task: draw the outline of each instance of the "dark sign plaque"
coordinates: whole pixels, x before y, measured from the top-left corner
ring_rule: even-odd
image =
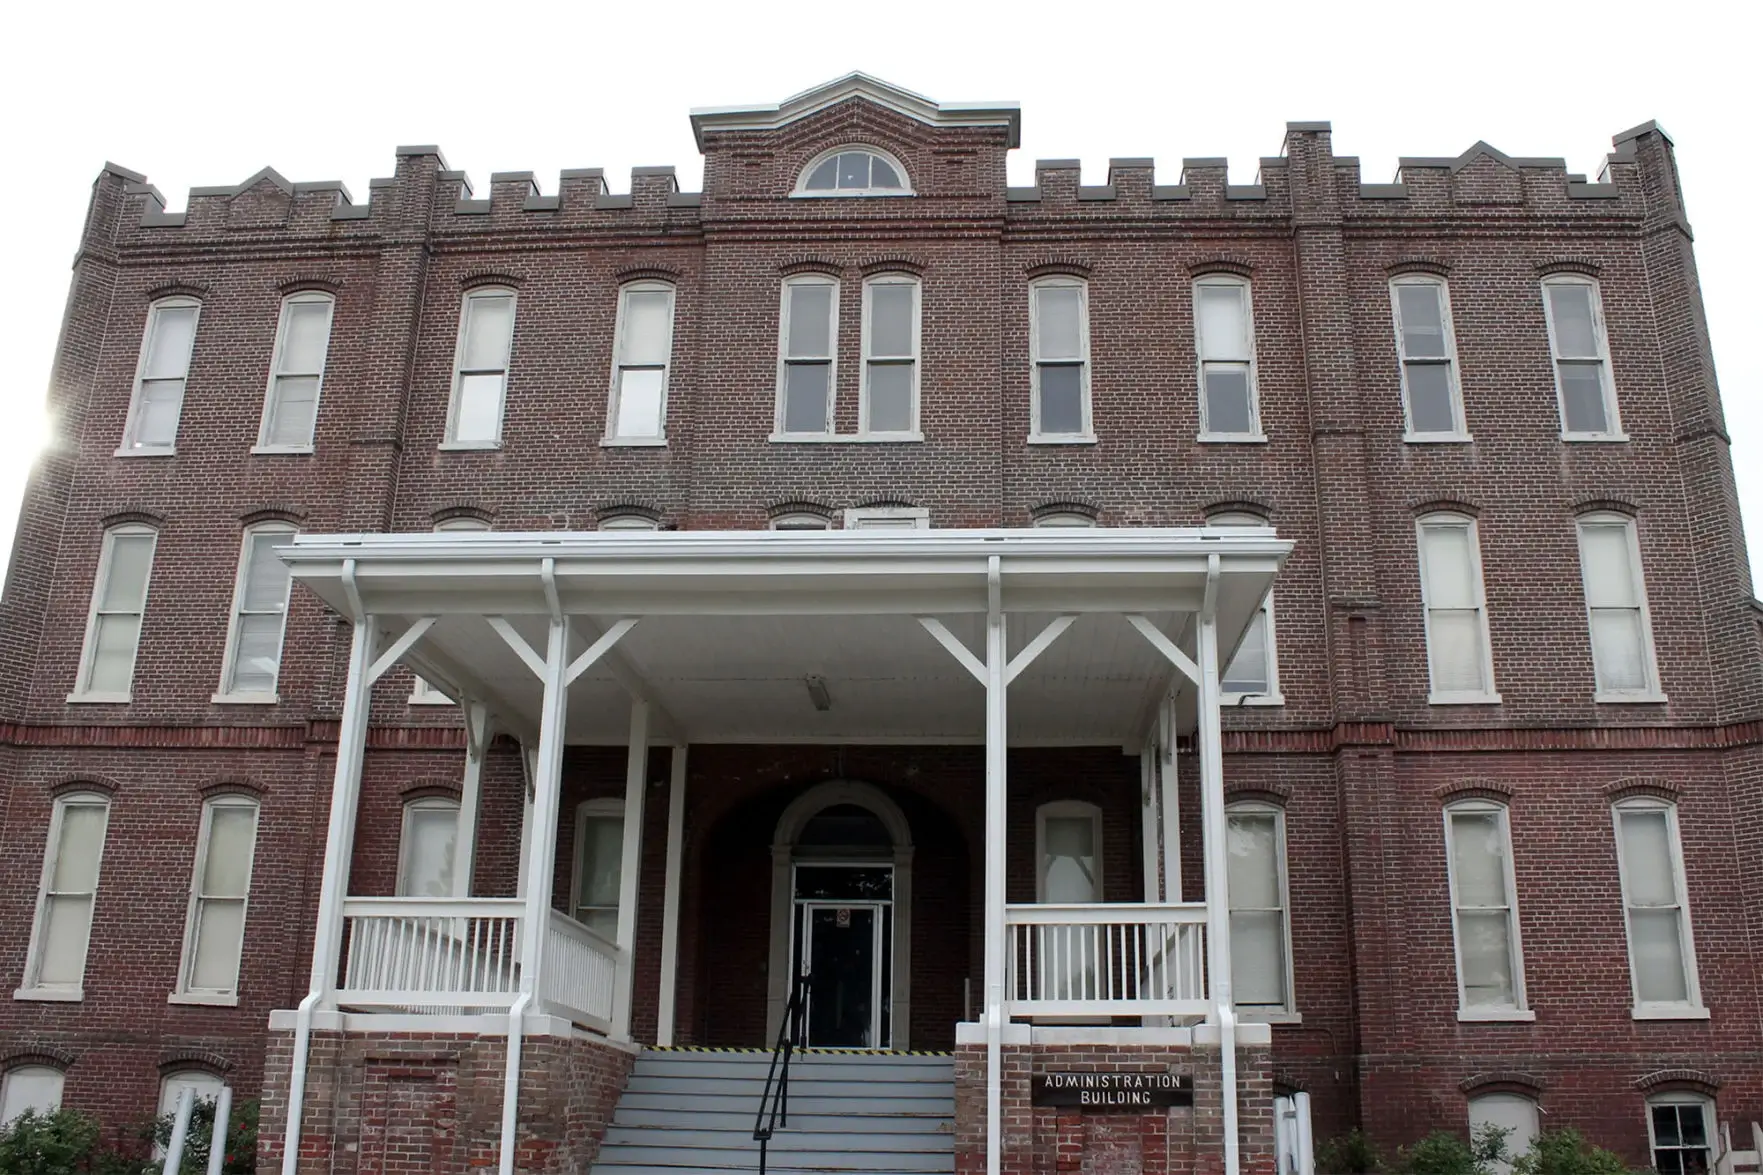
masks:
[[[1039,1106],[1071,1107],[1104,1112],[1129,1112],[1170,1107],[1189,1107],[1193,1105],[1192,1077],[1166,1073],[1078,1072],[1048,1072],[1032,1078],[1032,1104]]]

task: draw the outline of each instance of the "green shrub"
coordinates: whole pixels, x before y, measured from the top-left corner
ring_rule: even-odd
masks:
[[[1317,1149],[1315,1157],[1316,1170],[1321,1175],[1368,1175],[1382,1170],[1383,1162],[1374,1145],[1360,1130],[1356,1129],[1344,1135],[1324,1141]]]
[[[258,1104],[255,1100],[233,1105],[226,1133],[226,1153],[222,1168],[224,1175],[254,1175],[257,1144]],[[212,1099],[197,1099],[194,1104],[178,1175],[205,1175],[210,1152],[216,1104]],[[175,1121],[173,1113],[157,1118],[151,1129],[151,1139],[162,1155],[168,1146]],[[146,1170],[158,1175],[161,1164],[148,1165]]]
[[[1513,1162],[1513,1175],[1630,1175],[1628,1165],[1615,1153],[1586,1143],[1578,1132],[1570,1127],[1542,1133],[1534,1140],[1530,1149]]]
[[[10,1175],[83,1175],[87,1172],[99,1137],[99,1126],[96,1121],[74,1110],[58,1109],[45,1114],[26,1110],[0,1131],[0,1170]]]

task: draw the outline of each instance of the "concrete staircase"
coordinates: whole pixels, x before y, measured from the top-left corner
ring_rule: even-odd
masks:
[[[798,1053],[792,1062],[788,1125],[777,1130],[769,1145],[767,1172],[852,1172],[867,1175],[953,1175],[953,1060],[947,1057],[884,1054]],[[592,1169],[593,1175],[680,1175],[684,1171],[757,1171],[760,1145],[751,1137],[772,1055],[768,1052],[704,1052],[647,1050],[639,1056]]]

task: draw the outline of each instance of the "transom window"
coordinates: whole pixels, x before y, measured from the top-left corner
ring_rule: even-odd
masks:
[[[1231,275],[1215,274],[1201,278],[1194,286],[1197,349],[1199,354],[1200,438],[1214,440],[1258,440],[1263,436],[1258,412],[1250,288],[1246,280]]]
[[[620,297],[612,392],[607,434],[608,441],[661,441],[664,435],[673,325],[674,287],[660,282],[638,282],[623,287]]]
[[[801,174],[795,195],[819,196],[910,195],[911,190],[904,167],[893,157],[873,148],[847,147],[817,158]]]
[[[1459,991],[1459,1019],[1511,1018],[1526,1009],[1508,817],[1506,806],[1488,801],[1463,801],[1445,809],[1445,830]]]
[[[1031,440],[1093,440],[1091,417],[1087,285],[1078,278],[1059,277],[1041,280],[1031,286],[1031,347],[1034,384],[1031,403]]]
[[[312,449],[319,398],[331,331],[334,303],[330,296],[316,291],[293,294],[283,302],[257,450],[261,452],[306,452]]]
[[[139,361],[128,423],[118,456],[173,453],[201,304],[190,298],[167,298],[153,304],[149,309]]]
[[[1468,440],[1459,385],[1450,305],[1445,282],[1435,277],[1409,274],[1392,281],[1390,290],[1400,364],[1407,437],[1409,441]]]
[[[1555,373],[1564,440],[1622,440],[1615,391],[1610,370],[1609,352],[1598,284],[1591,279],[1573,275],[1549,277],[1542,285]]]

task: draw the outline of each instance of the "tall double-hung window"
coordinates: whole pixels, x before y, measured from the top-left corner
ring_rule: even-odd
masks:
[[[257,802],[249,797],[229,795],[215,798],[204,804],[190,892],[180,979],[174,1002],[233,1003],[237,999],[247,907],[254,859],[259,810]]]
[[[833,432],[839,285],[836,280],[816,273],[787,278],[782,288],[776,431],[780,438],[828,436]]]
[[[1245,802],[1228,806],[1226,839],[1233,1005],[1239,1009],[1269,1013],[1292,1012],[1290,927],[1283,810],[1271,805]]]
[[[191,298],[173,297],[154,302],[149,309],[123,443],[117,451],[117,456],[166,455],[175,452],[175,442],[201,307],[200,303]]]
[[[1688,905],[1676,806],[1666,801],[1639,796],[1618,802],[1613,809],[1634,1003],[1635,1018],[1704,1018],[1708,1015],[1702,1004]]]
[[[1526,1006],[1508,811],[1503,803],[1466,799],[1445,809],[1445,830],[1459,994],[1459,1019],[1531,1019]]]
[[[1093,439],[1088,302],[1088,285],[1077,277],[1062,276],[1040,279],[1030,287],[1032,388],[1031,441],[1084,441]]]
[[[1562,424],[1562,437],[1567,440],[1622,440],[1606,332],[1598,284],[1590,278],[1574,275],[1558,275],[1547,278],[1542,285]]]
[[[83,999],[83,977],[109,817],[109,799],[97,793],[68,793],[57,798],[52,811],[32,937],[19,996],[26,998],[74,1000]]]
[[[286,523],[265,523],[246,528],[235,588],[233,612],[220,690],[213,700],[220,702],[275,702],[291,578],[288,568],[275,553],[274,547],[287,544],[296,530]]]
[[[1441,278],[1420,274],[1397,277],[1390,286],[1400,367],[1407,441],[1460,441],[1469,439],[1464,414],[1447,286]]]
[[[653,281],[627,283],[620,292],[607,438],[608,443],[660,443],[664,441],[674,315],[675,289],[670,284]]]
[[[1194,304],[1199,372],[1200,435],[1202,440],[1260,440],[1263,436],[1259,418],[1250,288],[1248,280],[1228,274],[1213,274],[1202,277],[1194,284]]]
[[[1622,514],[1592,513],[1578,519],[1578,538],[1595,676],[1595,700],[1599,702],[1662,701],[1635,522]]]
[[[289,296],[282,304],[257,452],[309,452],[312,446],[335,303],[327,293],[303,292]]]
[[[1417,525],[1422,597],[1431,687],[1430,700],[1433,704],[1499,702],[1495,689],[1487,613],[1476,522],[1472,517],[1442,512],[1420,518]]]
[[[143,621],[157,532],[144,524],[123,524],[105,532],[94,589],[79,674],[70,701],[127,702],[131,697],[133,672]]]
[[[454,379],[445,439],[448,447],[475,448],[494,447],[500,444],[516,311],[516,292],[502,287],[483,287],[469,291],[463,299],[456,351]]]
[[[885,274],[870,278],[864,285],[864,314],[862,336],[861,430],[867,437],[916,439],[919,433],[919,365],[921,288],[918,279],[908,274]]]

